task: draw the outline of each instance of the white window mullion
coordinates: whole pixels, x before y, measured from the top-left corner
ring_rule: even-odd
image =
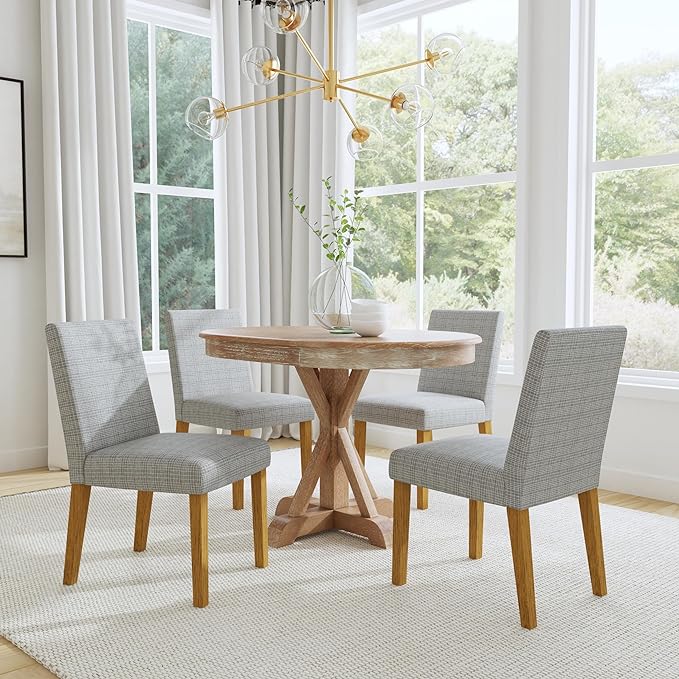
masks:
[[[604,172],[669,167],[679,165],[679,153],[673,153],[606,160],[598,160],[594,162],[592,167],[595,172]]]
[[[580,0],[578,23],[578,35],[579,59],[578,92],[581,99],[577,108],[578,122],[578,160],[577,165],[578,179],[578,215],[576,231],[576,248],[574,286],[574,324],[579,327],[592,325],[593,317],[594,256],[594,186],[593,163],[596,152],[596,65],[595,42],[595,0]]]
[[[201,198],[214,200],[215,192],[213,189],[206,189],[187,187],[150,184],[146,184],[134,183],[134,189],[136,193],[155,194],[191,198]]]
[[[152,302],[152,351],[159,351],[160,346],[159,317],[159,260],[158,215],[158,193],[153,190],[150,197],[151,233],[151,280]],[[157,156],[157,114],[156,85],[156,25],[150,22],[149,27],[149,127],[150,139],[149,143],[150,153],[150,182],[153,187],[157,187],[158,179]]]
[[[420,188],[416,194],[416,326],[419,330],[424,327],[425,322],[424,315],[424,233],[425,211],[424,203],[425,199],[424,191]],[[419,187],[423,186],[425,180],[424,161],[424,128],[420,128],[417,132],[416,145],[416,181]],[[417,30],[418,54],[424,54],[424,40],[422,15],[418,15]],[[418,68],[418,82],[424,86],[424,69],[422,63]]]
[[[517,171],[451,177],[435,180],[417,181],[404,184],[396,184],[368,187],[364,188],[362,196],[366,198],[414,193],[419,190],[434,191],[461,188],[478,187],[504,183],[511,183],[517,181]]]
[[[150,241],[151,251],[151,284],[152,306],[152,351],[158,351],[160,347],[159,318],[160,314],[159,309],[159,255],[158,222],[158,193],[153,193],[150,197],[151,237]]]

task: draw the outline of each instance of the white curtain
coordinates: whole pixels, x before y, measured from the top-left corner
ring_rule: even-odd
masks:
[[[333,175],[337,188],[353,187],[353,164],[344,144],[351,127],[338,105],[324,102],[319,91],[231,114],[229,128],[215,148],[216,186],[227,186],[216,206],[217,305],[240,309],[247,325],[308,325],[308,289],[324,263],[316,237],[294,215],[287,196],[291,188],[307,205],[310,216],[320,218],[323,212],[321,178]],[[284,70],[318,76],[314,65],[294,35],[277,37],[264,23],[260,4],[251,0],[211,0],[215,32],[214,95],[226,102],[227,107],[310,86],[307,81],[280,77],[278,86],[254,87],[241,76],[241,55],[253,45],[265,45],[278,55]],[[341,0],[336,43],[342,46],[342,68],[354,71],[356,35],[356,0]],[[325,62],[326,12],[322,1],[313,1],[309,19],[302,32],[321,61]],[[256,386],[267,392],[299,391],[299,386],[283,367],[255,366]],[[272,435],[281,435],[280,427]]]
[[[43,128],[45,195],[47,321],[69,321],[117,318],[139,319],[139,307],[132,165],[132,153],[125,0],[41,0],[41,35],[43,94]],[[50,389],[48,408],[48,461],[50,468],[68,468],[58,410],[50,372]]]

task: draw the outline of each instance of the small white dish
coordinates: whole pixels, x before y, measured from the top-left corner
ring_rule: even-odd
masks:
[[[357,334],[364,337],[377,337],[384,333],[388,328],[388,322],[387,318],[382,318],[369,320],[355,319],[352,315],[351,326],[352,330]]]

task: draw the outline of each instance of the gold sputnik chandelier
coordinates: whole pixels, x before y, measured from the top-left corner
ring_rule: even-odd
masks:
[[[463,44],[454,34],[441,34],[432,39],[422,59],[341,79],[335,64],[335,0],[327,0],[327,65],[323,65],[300,32],[310,13],[311,0],[262,0],[264,20],[269,28],[279,34],[294,34],[308,53],[319,72],[319,78],[283,70],[279,60],[267,47],[255,46],[248,50],[242,58],[242,73],[253,85],[264,86],[274,83],[280,75],[314,83],[308,87],[229,108],[221,101],[212,97],[199,97],[190,104],[186,112],[186,124],[195,133],[208,140],[215,140],[224,134],[232,113],[267,103],[318,91],[322,93],[325,101],[339,103],[354,127],[347,138],[348,151],[357,161],[378,157],[383,144],[382,135],[373,125],[358,123],[341,96],[344,91],[381,101],[388,106],[393,120],[399,127],[409,130],[416,130],[428,124],[434,113],[435,103],[431,92],[421,85],[413,83],[400,86],[389,97],[373,93],[351,86],[357,81],[379,75],[424,64],[435,73],[446,75],[451,74]]]

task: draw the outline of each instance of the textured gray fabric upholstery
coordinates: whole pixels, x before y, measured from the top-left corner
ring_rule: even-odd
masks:
[[[66,444],[71,483],[84,483],[83,471],[86,456],[96,450],[159,433],[159,429],[137,332],[130,320],[49,324],[46,328],[47,341]]]
[[[476,334],[482,338],[482,343],[476,346],[475,359],[472,364],[450,368],[427,368],[421,370],[418,391],[453,394],[483,401],[486,407],[485,420],[492,420],[493,401],[500,354],[504,316],[501,311],[474,310],[433,310],[430,317],[429,330],[440,331],[453,331]]]
[[[539,331],[534,341],[524,381],[508,452],[505,470],[510,506],[522,508],[539,504],[597,487],[599,482],[601,463],[608,426],[627,334],[625,327],[608,327]]]
[[[131,320],[49,324],[45,330],[65,436],[72,483],[173,493],[201,494],[241,479],[268,467],[271,451],[266,443],[251,438],[193,434],[160,434],[137,331]]]
[[[250,369],[247,363],[239,361],[233,361],[207,356],[205,352],[205,341],[198,336],[202,330],[238,327],[242,325],[238,311],[229,309],[219,310],[196,310],[168,311],[166,315],[166,325],[169,355],[177,419],[182,420],[181,414],[183,401],[193,399],[201,399],[222,393],[234,393],[251,392],[253,388]]]
[[[474,310],[434,310],[430,316],[429,330],[466,332],[479,335],[483,341],[476,348],[475,360],[473,364],[451,368],[429,368],[421,370],[417,393],[408,393],[369,395],[359,398],[352,414],[356,420],[391,426],[423,430],[432,430],[474,424],[492,419],[492,409],[502,336],[503,314],[498,311]]]
[[[432,430],[477,423],[486,420],[486,409],[483,401],[454,395],[418,391],[365,397],[357,402],[353,412],[354,418],[361,421],[420,430]]]
[[[266,443],[258,439],[234,436],[202,434],[157,434],[145,438],[129,441],[91,453],[86,457],[84,469],[84,483],[89,485],[160,492],[187,494],[204,494],[254,474],[270,465],[270,449]]]
[[[183,401],[182,420],[196,424],[214,427],[216,426],[235,431],[269,426],[275,424],[281,425],[314,420],[314,411],[309,400],[302,397],[272,393],[249,392],[245,393],[215,395],[209,398]]]
[[[475,499],[520,509],[527,508],[598,487],[604,445],[626,338],[626,329],[622,327],[589,328],[540,331],[535,338],[524,381],[512,435],[509,441],[492,436],[461,437],[399,449],[391,455],[389,476],[393,479]]]
[[[508,439],[490,435],[466,435],[403,448],[393,452],[390,458],[390,478],[404,482],[448,493],[501,505],[506,504],[504,467],[508,444]]]
[[[241,361],[233,361],[210,357],[205,354],[205,342],[198,336],[202,330],[236,327],[241,325],[239,313],[233,310],[182,310],[167,312],[167,336],[174,395],[176,420],[231,430],[251,429],[314,420],[315,413],[309,400],[298,396],[254,392],[249,365]]]

